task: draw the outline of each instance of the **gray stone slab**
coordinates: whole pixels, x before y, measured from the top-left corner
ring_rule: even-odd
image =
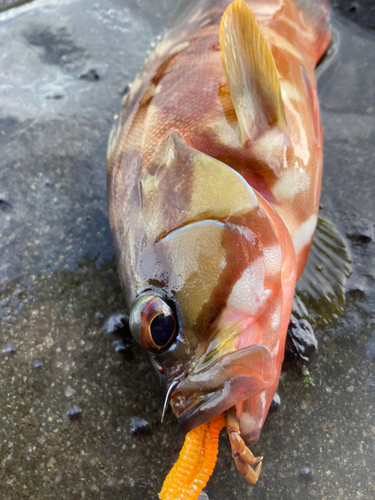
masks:
[[[121,312],[123,302],[113,258],[107,220],[105,193],[105,155],[107,139],[125,87],[133,80],[149,50],[166,25],[177,2],[170,0],[36,0],[0,13],[0,435],[0,499],[153,499],[182,447],[183,436],[170,413],[163,424],[159,423],[163,397],[156,376],[140,348],[124,342],[125,349],[116,350],[118,335],[105,333],[104,321],[111,314]],[[374,241],[353,246],[353,274],[348,285],[348,305],[345,314],[326,327],[316,330],[320,349],[309,367],[309,381],[296,363],[285,363],[279,387],[281,407],[267,419],[260,441],[252,451],[265,456],[261,479],[254,488],[246,484],[235,468],[224,431],[217,466],[206,490],[210,500],[253,499],[374,499],[375,416],[374,363],[370,353],[375,326],[374,294],[375,262]],[[319,88],[326,138],[321,214],[332,220],[344,234],[350,234],[361,220],[374,221],[375,205],[374,37],[336,18],[334,24],[339,40],[335,56],[321,72]],[[147,421],[147,432],[131,433],[134,416]],[[2,351],[10,342],[17,347],[13,352]],[[2,1],[0,10],[16,3]]]

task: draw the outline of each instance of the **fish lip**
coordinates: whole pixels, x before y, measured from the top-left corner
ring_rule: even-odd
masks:
[[[255,344],[225,355],[216,361],[214,365],[205,370],[200,370],[189,374],[180,381],[172,393],[171,398],[172,409],[180,426],[186,432],[202,424],[240,402],[263,391],[271,386],[276,378],[276,371],[273,358],[268,348],[260,344]]]
[[[234,405],[226,404],[224,406],[214,405],[217,396],[217,392],[212,392],[214,393],[207,394],[202,401],[195,405],[189,407],[178,416],[175,414],[178,423],[183,431],[186,433],[222,413]],[[223,393],[229,392],[224,390]]]

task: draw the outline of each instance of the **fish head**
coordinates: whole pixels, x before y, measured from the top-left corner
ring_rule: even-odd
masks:
[[[278,377],[283,353],[283,315],[284,293],[283,282],[283,252],[280,240],[280,228],[272,221],[263,201],[239,174],[226,165],[194,149],[178,138],[172,136],[164,147],[164,156],[151,168],[144,170],[140,177],[137,207],[123,232],[127,242],[117,245],[117,261],[124,288],[131,299],[129,319],[131,332],[138,343],[149,352],[171,398],[171,407],[180,424],[188,431],[229,408],[273,386]]]

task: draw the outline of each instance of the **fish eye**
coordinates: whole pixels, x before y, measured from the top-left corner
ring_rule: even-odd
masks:
[[[175,316],[172,310],[169,306],[160,296],[153,294],[145,294],[137,298],[132,307],[129,318],[129,325],[132,335],[139,344],[147,350],[152,352],[159,353],[166,349],[172,342],[176,335],[177,328]]]

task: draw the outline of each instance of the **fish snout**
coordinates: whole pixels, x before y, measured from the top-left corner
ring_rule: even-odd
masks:
[[[274,360],[267,347],[257,344],[227,354],[203,367],[199,362],[175,388],[171,396],[171,404],[172,410],[182,428],[186,432],[202,424],[233,406],[263,391],[271,386],[276,378],[276,370]]]

